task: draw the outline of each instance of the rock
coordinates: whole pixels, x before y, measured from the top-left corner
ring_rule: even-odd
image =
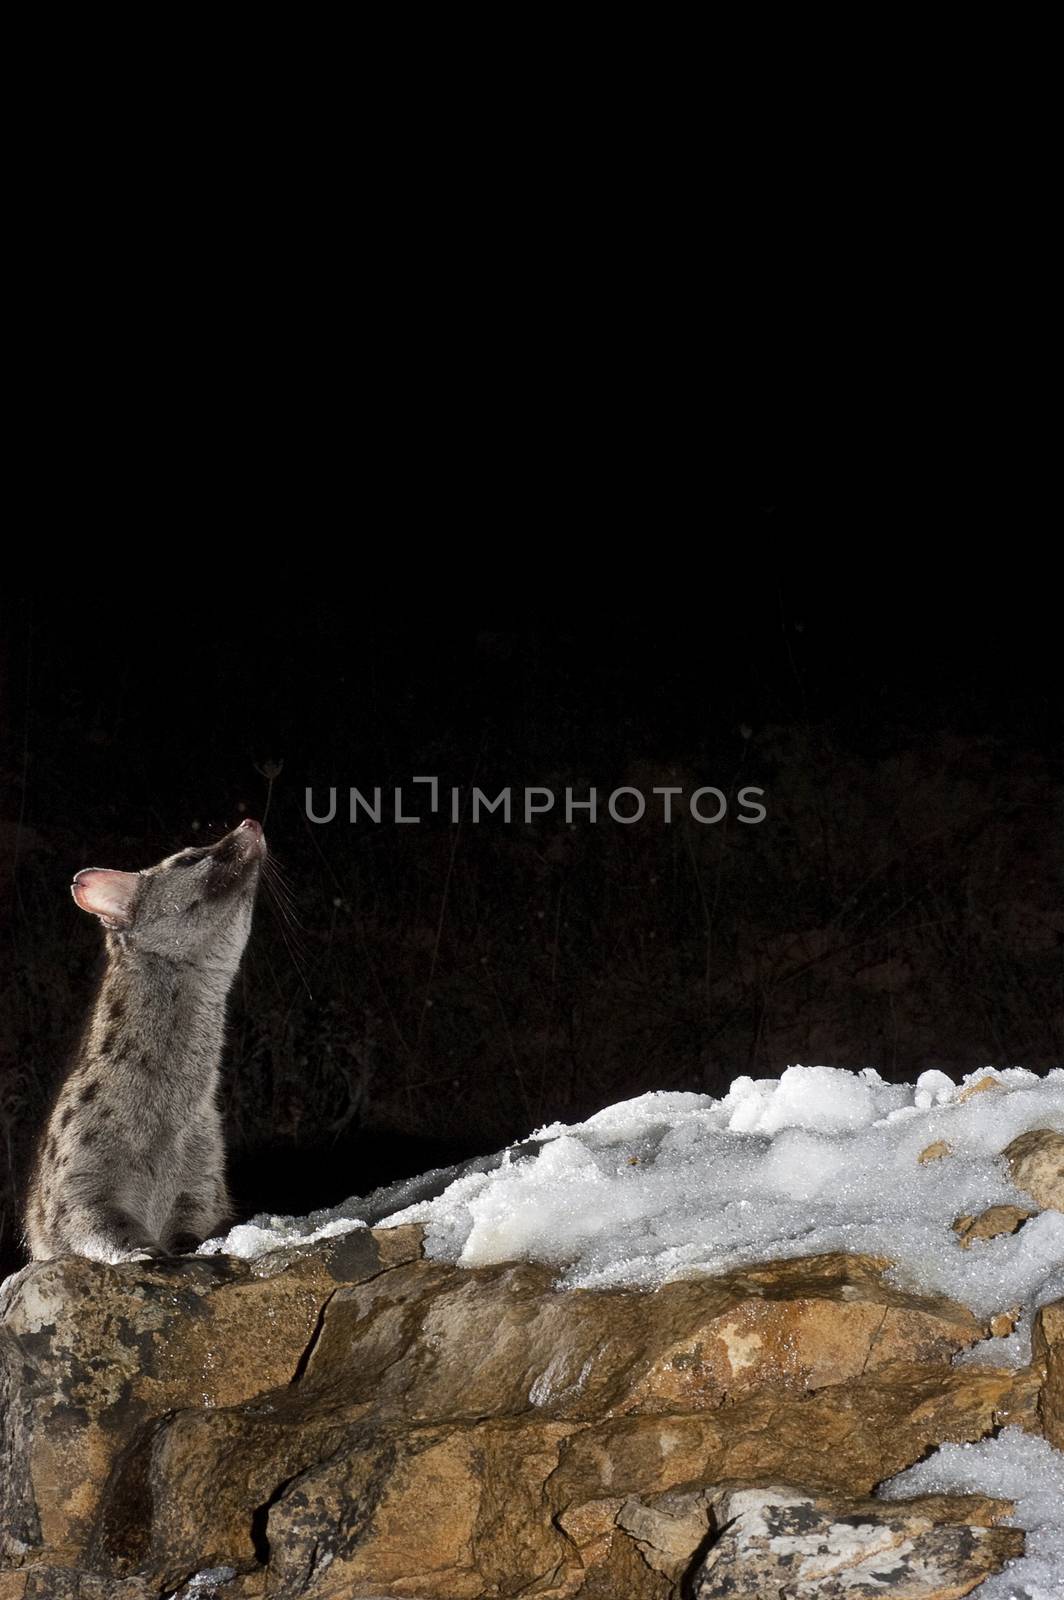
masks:
[[[182,1595],[195,1573],[230,1570],[215,1586],[219,1600],[353,1600],[357,1596],[460,1600],[528,1591],[545,1600],[674,1600],[708,1537],[715,1485],[800,1480],[813,1495],[861,1495],[944,1440],[977,1440],[1006,1421],[1036,1428],[1044,1363],[1020,1371],[950,1364],[987,1331],[966,1309],[942,1298],[906,1294],[883,1281],[884,1260],[844,1254],[766,1263],[712,1278],[670,1283],[656,1290],[557,1291],[547,1269],[520,1263],[470,1270],[422,1259],[418,1228],[356,1232],[313,1246],[290,1246],[252,1266],[223,1258],[109,1267],[77,1259],[32,1265],[7,1286],[0,1329],[0,1543],[14,1600],[23,1600],[30,1574],[61,1569],[71,1595],[139,1600],[138,1583],[153,1595]]]
[[[1031,1195],[1040,1208],[1064,1211],[1064,1133],[1049,1129],[1035,1129],[1018,1136],[1003,1151],[1015,1186]]]
[[[1040,1308],[1034,1319],[1032,1341],[1035,1358],[1045,1364],[1046,1374],[1039,1398],[1039,1414],[1044,1435],[1056,1449],[1064,1451],[1064,1301],[1058,1301]]]
[[[687,1490],[675,1490],[644,1500],[629,1498],[618,1509],[615,1523],[633,1539],[648,1566],[678,1582],[688,1571],[694,1556],[707,1541],[714,1524],[712,1489]]]
[[[549,1268],[520,1264],[468,1271],[423,1261],[399,1267],[392,1274],[339,1290],[332,1298],[302,1381],[305,1394],[337,1383],[405,1418],[511,1414],[532,1408],[541,1416],[591,1421],[610,1415],[711,1409],[756,1391],[800,1394],[870,1373],[897,1359],[943,1363],[981,1337],[983,1327],[965,1308],[941,1298],[927,1299],[890,1288],[882,1280],[880,1260],[826,1255],[733,1272],[713,1279],[669,1283],[654,1291],[554,1291]],[[351,1373],[350,1349],[358,1338],[359,1377]]]
[[[567,1581],[564,1588],[554,1587],[536,1592],[536,1600],[542,1595],[552,1600],[634,1600],[677,1600],[678,1590],[666,1577],[647,1566],[634,1543],[618,1531],[615,1535],[601,1564],[589,1569],[578,1581],[578,1588]]]
[[[156,1600],[156,1591],[139,1578],[115,1582],[107,1578],[50,1565],[38,1565],[19,1572],[0,1573],[0,1600]],[[202,1600],[210,1600],[205,1594]]]
[[[346,1447],[287,1486],[267,1515],[264,1532],[270,1554],[271,1593],[324,1600],[333,1593],[415,1595],[421,1600],[478,1600],[482,1595],[511,1593],[534,1579],[566,1573],[571,1589],[583,1572],[572,1545],[546,1514],[543,1492],[569,1429],[562,1425],[524,1424],[500,1421],[349,1437]]]
[[[979,1094],[990,1092],[1001,1092],[1002,1086],[1001,1081],[990,1075],[986,1075],[974,1083],[968,1085],[958,1093],[956,1099],[958,1103],[964,1102]]]
[[[1015,1328],[1023,1309],[1021,1305],[1017,1303],[1003,1311],[992,1316],[989,1320],[989,1330],[991,1338],[1000,1339],[1010,1336]]]
[[[264,1593],[263,1574],[254,1579],[241,1580],[231,1567],[220,1567],[209,1569],[201,1569],[166,1600],[249,1600]]]
[[[18,1465],[0,1475],[0,1558],[9,1557],[11,1541],[59,1548],[87,1546],[112,1465],[129,1442],[158,1415],[188,1407],[205,1410],[236,1406],[291,1380],[329,1296],[343,1282],[382,1270],[381,1248],[368,1230],[356,1230],[313,1252],[304,1251],[282,1274],[258,1277],[245,1263],[229,1258],[185,1258],[173,1263],[133,1263],[112,1267],[75,1257],[30,1265],[8,1282],[1,1307],[5,1345],[0,1345],[0,1395],[7,1394],[1,1458]],[[407,1248],[419,1249],[409,1230],[405,1230]],[[395,1254],[400,1242],[389,1240],[384,1248]]]
[[[775,1480],[790,1474],[818,1489],[867,1493],[879,1482],[942,1441],[974,1441],[1008,1421],[1030,1426],[1039,1384],[1030,1371],[966,1366],[950,1370],[900,1364],[878,1378],[837,1385],[796,1403],[793,1399],[761,1394],[723,1410],[609,1420],[572,1436],[550,1483],[555,1503],[562,1508],[601,1495],[603,1484],[622,1496],[653,1494],[691,1482],[717,1482],[728,1479]]]
[[[919,1164],[927,1164],[933,1161],[944,1158],[952,1153],[952,1147],[945,1140],[937,1140],[924,1148],[919,1154],[917,1158]]]
[[[974,1240],[993,1238],[1003,1234],[1015,1234],[1028,1218],[1035,1214],[1032,1210],[1012,1205],[997,1205],[988,1208],[978,1215],[963,1215],[956,1218],[951,1225],[954,1231],[958,1233],[962,1248],[968,1249]]]
[[[827,1498],[785,1486],[730,1489],[719,1498],[718,1524],[724,1530],[699,1567],[690,1591],[693,1600],[846,1600],[865,1595],[889,1595],[890,1600],[957,1600],[1023,1552],[1024,1533],[994,1525],[1011,1511],[1011,1503],[972,1497],[934,1496],[895,1502]]]

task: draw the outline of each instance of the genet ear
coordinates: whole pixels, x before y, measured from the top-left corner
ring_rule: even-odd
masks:
[[[80,871],[76,875],[71,886],[72,895],[80,908],[98,917],[105,926],[112,928],[126,928],[132,919],[133,908],[141,880],[138,873],[93,868]]]

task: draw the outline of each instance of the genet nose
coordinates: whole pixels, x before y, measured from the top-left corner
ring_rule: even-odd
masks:
[[[246,859],[251,860],[264,858],[267,851],[265,836],[261,825],[256,819],[246,818],[233,831],[239,838],[241,851]]]

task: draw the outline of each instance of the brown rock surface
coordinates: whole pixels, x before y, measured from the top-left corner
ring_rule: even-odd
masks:
[[[1036,1359],[1044,1363],[1046,1374],[1039,1398],[1039,1410],[1042,1433],[1056,1449],[1064,1451],[1064,1301],[1058,1301],[1038,1309],[1033,1328],[1033,1350]]]
[[[614,1522],[635,1542],[647,1566],[677,1582],[688,1573],[694,1556],[705,1546],[715,1527],[713,1490],[702,1488],[694,1490],[676,1490],[643,1499],[633,1498],[624,1501],[618,1509]]]
[[[714,1278],[666,1284],[652,1293],[624,1291],[554,1292],[549,1268],[520,1264],[466,1271],[422,1261],[334,1294],[301,1382],[306,1395],[342,1384],[347,1391],[414,1420],[510,1414],[532,1407],[542,1416],[594,1420],[606,1415],[710,1409],[753,1392],[801,1393],[844,1381],[899,1359],[941,1363],[982,1336],[982,1326],[966,1309],[944,1299],[924,1300],[884,1285],[877,1260],[829,1255],[740,1271]],[[359,1375],[351,1374],[350,1349],[358,1339]]]
[[[108,1578],[49,1565],[31,1567],[18,1572],[0,1572],[0,1600],[156,1600],[156,1591],[139,1578],[115,1582]]]
[[[1000,1080],[990,1075],[986,1075],[973,1083],[969,1084],[959,1092],[956,1098],[958,1102],[964,1102],[980,1094],[991,1092],[1002,1092],[1003,1088]]]
[[[0,1473],[0,1560],[12,1538],[57,1549],[83,1547],[90,1537],[108,1474],[123,1448],[153,1417],[185,1407],[209,1410],[233,1406],[291,1380],[329,1296],[343,1280],[381,1270],[381,1252],[369,1230],[357,1230],[314,1252],[303,1250],[282,1273],[265,1278],[234,1258],[187,1258],[177,1265],[140,1263],[109,1267],[76,1257],[30,1265],[8,1282],[0,1309],[7,1346],[0,1345],[0,1400],[9,1388],[16,1415],[5,1431],[4,1452],[18,1470]],[[403,1230],[409,1249],[419,1249],[410,1230]]]
[[[668,1417],[629,1417],[601,1423],[574,1435],[568,1442],[551,1483],[555,1502],[564,1507],[595,1496],[603,1484],[623,1496],[656,1493],[690,1481],[717,1483],[729,1479],[776,1479],[789,1475],[820,1489],[866,1492],[941,1441],[975,1441],[1005,1422],[1027,1423],[1037,1396],[1037,1380],[1027,1371],[962,1366],[952,1371],[900,1364],[878,1380],[838,1385],[796,1404],[770,1396],[757,1396],[724,1410],[674,1414]]]
[[[521,1263],[469,1271],[421,1259],[419,1229],[359,1231],[316,1246],[291,1247],[252,1266],[227,1259],[106,1267],[75,1259],[29,1267],[6,1289],[0,1333],[3,1439],[0,1448],[0,1547],[12,1600],[30,1596],[29,1575],[62,1570],[70,1594],[94,1600],[101,1580],[119,1597],[176,1592],[204,1568],[235,1569],[217,1592],[227,1600],[352,1600],[369,1596],[464,1600],[529,1592],[548,1600],[674,1596],[708,1531],[711,1494],[719,1484],[800,1482],[819,1494],[862,1494],[943,1440],[976,1440],[1006,1421],[1036,1427],[1042,1365],[1019,1371],[950,1364],[987,1330],[965,1309],[944,1299],[906,1294],[884,1283],[880,1259],[834,1255],[772,1263],[646,1291],[556,1291],[549,1270]]]
[[[1018,1136],[1003,1151],[1015,1186],[1031,1195],[1040,1208],[1064,1211],[1064,1133],[1049,1129],[1035,1129]]]
[[[1017,1303],[1005,1310],[990,1317],[989,1322],[989,1331],[992,1338],[1002,1339],[1010,1335],[1014,1330],[1023,1308]]]
[[[997,1205],[988,1208],[978,1215],[965,1214],[956,1218],[951,1226],[958,1235],[961,1246],[967,1250],[976,1239],[989,1239],[1005,1234],[1014,1234],[1030,1216],[1035,1214],[1032,1210],[1012,1205]]]

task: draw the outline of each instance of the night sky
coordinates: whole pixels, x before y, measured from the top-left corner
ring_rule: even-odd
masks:
[[[874,1067],[898,1080],[925,1069],[1064,1065],[1060,624],[1046,583],[1025,571],[1011,580],[966,557],[975,577],[928,576],[880,530],[872,548],[855,536],[849,556],[806,555],[808,534],[728,562],[647,536],[624,559],[657,566],[653,592],[621,602],[607,586],[558,619],[472,605],[458,563],[432,600],[406,605],[394,586],[378,601],[370,571],[321,583],[327,600],[248,589],[213,562],[136,601],[8,595],[0,651],[4,943],[0,985],[0,1125],[5,1147],[3,1268],[16,1262],[17,1196],[31,1145],[91,995],[102,941],[68,894],[73,873],[86,865],[138,868],[257,816],[291,885],[291,920],[263,895],[233,1001],[224,1096],[235,1186],[242,1210],[306,1210],[656,1088],[718,1093],[739,1073],[772,1077],[793,1061]],[[409,780],[425,774],[461,790],[462,824],[442,812],[414,826],[346,820],[347,789],[403,788],[412,809],[427,809]],[[561,815],[564,789],[607,796],[622,784],[648,796],[647,816],[633,825]],[[662,820],[654,786],[719,787],[729,804],[720,824]],[[515,820],[469,814],[471,787],[514,790]],[[545,786],[559,797],[553,811],[527,824],[519,817],[524,786]],[[763,790],[764,822],[741,825],[735,796],[746,785]],[[304,814],[308,784],[318,806],[338,786],[338,819],[316,826]]]

